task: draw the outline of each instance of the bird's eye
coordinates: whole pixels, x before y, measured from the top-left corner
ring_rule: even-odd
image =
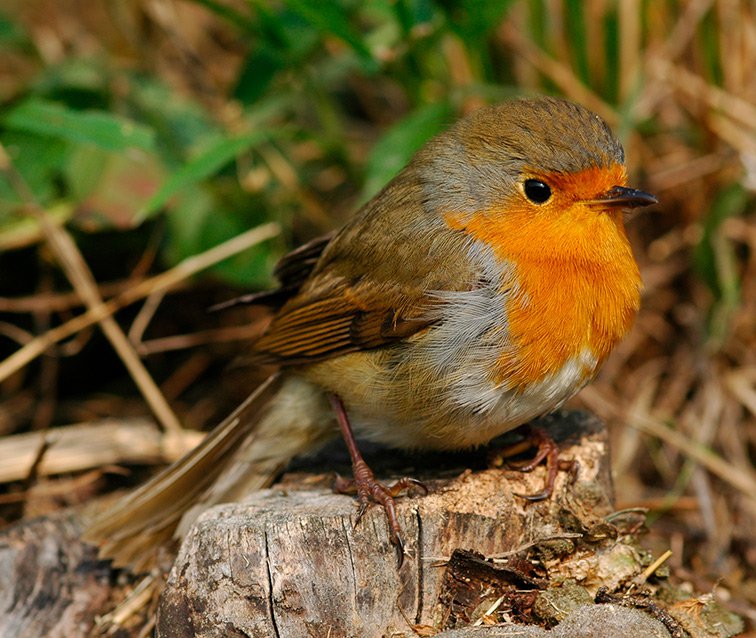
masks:
[[[527,198],[534,203],[538,204],[542,204],[549,200],[552,194],[549,185],[540,180],[532,179],[527,179],[524,183],[524,192]]]

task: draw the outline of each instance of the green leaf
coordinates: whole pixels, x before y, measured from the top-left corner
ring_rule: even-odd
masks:
[[[565,21],[566,33],[571,44],[571,52],[573,60],[573,65],[579,77],[588,85],[590,85],[590,72],[588,60],[589,55],[585,19],[585,5],[584,0],[566,0],[565,13]],[[603,50],[600,54],[604,55]]]
[[[72,148],[71,144],[61,140],[52,140],[47,137],[16,131],[4,131],[0,137],[14,166],[22,176],[38,201],[45,207],[60,193],[57,182],[69,159]],[[0,208],[15,207],[20,203],[17,194],[4,180],[0,178]]]
[[[150,197],[155,194],[166,171],[154,154],[129,154],[115,153],[78,147],[72,154],[65,168],[66,183],[71,196],[77,204],[76,223],[88,232],[105,229],[135,227],[141,220],[139,214]]]
[[[122,152],[134,148],[152,152],[154,145],[154,133],[150,128],[127,119],[118,117],[104,111],[76,111],[56,103],[36,98],[27,100],[9,112],[3,119],[3,123],[8,129],[33,133],[80,144],[91,144],[105,150]]]
[[[273,284],[271,272],[280,254],[274,252],[269,243],[265,243],[246,250],[212,267],[210,271],[227,282],[238,287],[256,289],[270,288]],[[239,234],[247,229],[240,229],[234,234]],[[229,235],[226,239],[230,239],[234,235]]]
[[[601,90],[603,95],[609,98],[610,103],[616,103],[619,97],[619,80],[620,68],[619,53],[620,31],[619,19],[616,11],[607,11],[603,20],[603,47],[602,51],[605,58],[605,66],[603,75],[599,85],[594,77],[594,85],[598,84],[597,88]],[[643,80],[642,75],[638,73],[637,86],[632,88],[632,92],[638,94],[643,86]]]
[[[465,43],[471,46],[476,50],[480,48],[481,40],[486,38],[490,31],[501,23],[502,18],[514,0],[438,0],[438,3],[447,14],[449,27],[454,31],[458,33]]]
[[[223,3],[213,0],[193,0],[197,4],[203,6],[219,16],[225,19],[238,28],[253,33],[257,33],[257,26],[255,22],[245,15],[239,12],[233,8]]]
[[[186,187],[176,198],[175,205],[166,211],[165,218],[167,222],[167,235],[164,242],[163,257],[170,264],[175,264],[188,257],[201,252],[206,238],[205,231],[212,216],[216,201],[210,190],[202,185],[194,184]]]
[[[70,196],[76,201],[80,201],[92,193],[101,181],[107,165],[112,154],[101,149],[83,146],[78,146],[72,151],[63,169]]]
[[[734,286],[733,281],[722,281],[721,255],[717,256],[717,251],[721,249],[720,237],[722,224],[729,218],[743,214],[748,202],[748,194],[740,184],[735,184],[719,192],[711,205],[710,210],[704,222],[703,235],[695,250],[694,257],[694,264],[699,274],[706,282],[716,296],[720,297]]]
[[[129,113],[136,120],[145,122],[155,131],[157,150],[163,162],[172,169],[177,169],[185,163],[187,155],[194,149],[199,148],[217,138],[224,132],[201,106],[172,90],[153,78],[145,76],[134,75],[129,77]]]
[[[403,168],[426,141],[443,130],[453,118],[454,110],[449,102],[441,102],[422,106],[392,126],[371,151],[366,168],[366,179],[363,191],[363,200],[371,197]]]
[[[235,138],[224,137],[216,140],[205,150],[196,156],[172,174],[156,193],[151,197],[140,214],[141,219],[147,217],[158,211],[170,198],[183,189],[195,184],[217,172],[237,156],[269,138],[268,132],[256,130]]]
[[[3,202],[0,202],[0,252],[26,247],[42,240],[43,234],[40,224],[36,218],[26,215],[21,216],[17,215],[13,216],[6,215],[2,208]],[[64,223],[71,219],[74,213],[74,207],[68,203],[59,203],[53,207],[46,209],[46,215],[55,222]]]
[[[723,344],[730,328],[732,318],[741,304],[741,284],[735,248],[723,231],[723,223],[730,218],[745,213],[749,200],[748,193],[741,184],[735,184],[717,194],[704,224],[704,234],[694,253],[694,264],[699,273],[712,290],[715,300],[710,310],[708,320],[708,334],[711,347],[717,348]]]
[[[193,185],[179,196],[176,207],[167,213],[168,233],[166,238],[164,255],[170,263],[175,263],[208,249],[244,232],[264,219],[264,214],[257,211],[253,205],[242,215],[236,207],[229,208],[220,203],[211,191],[202,185]],[[210,271],[227,282],[242,287],[260,288],[270,286],[272,265],[275,260],[270,242],[249,249],[213,266]]]
[[[31,43],[27,34],[17,20],[13,20],[6,12],[0,12],[0,44],[4,47],[30,47]]]
[[[285,6],[277,7],[266,0],[256,0],[255,8],[260,30],[259,43],[268,47],[287,59],[287,66],[297,68],[304,62],[308,61],[321,36],[320,29],[302,16],[302,14]]]
[[[285,60],[277,51],[270,47],[263,45],[257,47],[246,59],[238,78],[234,96],[245,104],[251,104],[261,97],[265,92],[278,71],[285,67]]]
[[[287,5],[290,9],[298,14],[322,33],[334,36],[346,42],[357,53],[366,69],[371,72],[376,71],[379,67],[359,32],[350,25],[345,9],[336,2],[323,2],[319,0],[288,0]]]
[[[30,95],[42,101],[65,104],[68,109],[74,111],[94,110],[109,111],[113,75],[104,59],[67,57],[56,64],[42,67],[29,87]]]
[[[398,21],[400,24],[405,35],[411,35],[413,29],[422,24],[428,24],[433,20],[434,14],[434,8],[432,0],[397,0],[390,4]]]

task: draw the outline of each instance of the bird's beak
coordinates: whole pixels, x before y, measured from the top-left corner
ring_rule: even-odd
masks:
[[[646,206],[659,203],[656,197],[646,192],[621,186],[614,186],[609,190],[586,202],[587,204],[623,208],[634,208]]]

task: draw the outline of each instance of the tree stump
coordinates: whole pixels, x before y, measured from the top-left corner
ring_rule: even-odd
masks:
[[[399,568],[382,509],[371,506],[357,525],[355,500],[323,488],[306,490],[290,479],[279,486],[252,495],[242,503],[218,506],[203,514],[182,546],[159,605],[157,636],[268,636],[299,638],[307,636],[356,637],[411,636],[415,630],[436,631],[474,622],[503,595],[514,620],[532,609],[540,590],[547,585],[542,575],[529,573],[528,566],[510,559],[534,547],[543,554],[574,551],[576,539],[608,528],[603,518],[611,512],[612,495],[606,433],[601,424],[583,413],[568,413],[542,420],[561,442],[562,458],[573,460],[572,469],[558,474],[552,498],[532,503],[516,494],[532,494],[542,490],[545,471],[542,467],[529,474],[507,470],[464,471],[451,480],[428,480],[429,495],[398,499],[398,513],[404,533],[406,556]],[[456,573],[449,571],[450,559],[457,550],[468,550]],[[509,559],[489,564],[482,557]]]

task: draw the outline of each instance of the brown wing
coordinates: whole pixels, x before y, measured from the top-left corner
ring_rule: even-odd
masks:
[[[280,259],[275,268],[273,273],[280,283],[280,288],[293,291],[298,291],[303,283],[310,275],[325,249],[337,233],[333,231],[325,235],[316,238],[295,249]]]
[[[254,359],[263,362],[290,365],[314,362],[342,354],[384,346],[406,338],[427,327],[434,321],[427,314],[428,304],[407,305],[407,299],[395,294],[366,295],[365,285],[355,287],[342,284],[321,297],[296,297],[279,311],[266,332],[254,345]]]

